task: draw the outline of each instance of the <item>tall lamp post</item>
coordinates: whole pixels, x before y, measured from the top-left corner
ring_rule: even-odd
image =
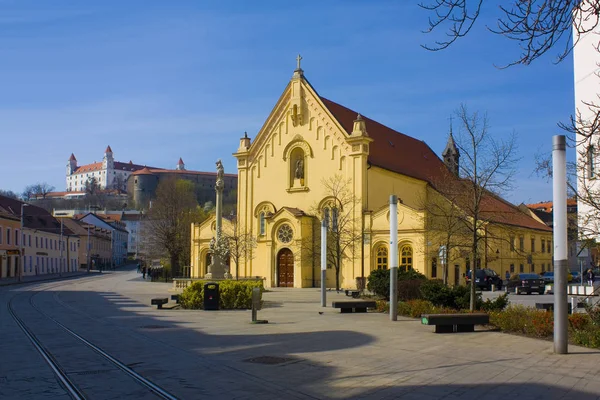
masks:
[[[63,239],[63,218],[61,218],[68,215],[69,214],[62,212],[64,213],[56,213],[53,215],[58,216],[62,216],[60,219],[61,226],[60,229],[60,252],[59,273],[59,277],[62,277],[62,273],[63,263],[64,262],[63,257],[63,250],[64,246]]]
[[[21,282],[23,273],[24,273],[24,264],[25,260],[24,249],[25,246],[24,241],[24,233],[23,235],[24,227],[24,207],[29,206],[29,205],[25,203],[21,203],[20,227],[20,233],[21,261],[18,270],[18,281]]]

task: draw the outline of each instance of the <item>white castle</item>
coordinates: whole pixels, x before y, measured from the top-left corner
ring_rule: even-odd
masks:
[[[84,192],[87,182],[95,178],[98,188],[102,190],[112,189],[122,191],[127,191],[127,179],[133,172],[147,168],[157,170],[161,170],[161,168],[150,167],[134,164],[130,161],[126,163],[115,161],[111,147],[107,145],[102,162],[97,162],[90,164],[78,166],[76,156],[72,153],[68,161],[66,168],[66,192]],[[185,170],[185,165],[180,157],[176,170]]]

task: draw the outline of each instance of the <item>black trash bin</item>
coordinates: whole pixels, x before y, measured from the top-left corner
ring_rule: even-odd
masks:
[[[209,282],[204,285],[204,310],[219,310],[219,283]]]

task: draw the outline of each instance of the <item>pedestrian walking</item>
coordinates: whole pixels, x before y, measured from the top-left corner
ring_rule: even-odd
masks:
[[[594,278],[595,277],[592,269],[588,269],[587,274],[587,278],[588,284],[589,286],[593,286]]]
[[[146,266],[142,267],[142,272],[144,281],[146,278],[146,267],[144,267]]]

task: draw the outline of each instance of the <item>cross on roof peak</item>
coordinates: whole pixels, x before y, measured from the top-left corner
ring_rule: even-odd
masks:
[[[300,54],[298,54],[297,58],[296,56],[297,64],[297,70],[300,70],[301,68],[301,62],[302,58]]]

